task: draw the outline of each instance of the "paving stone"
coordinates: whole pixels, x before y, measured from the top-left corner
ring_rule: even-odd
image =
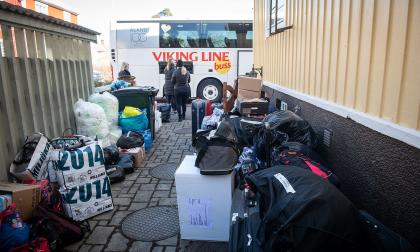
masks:
[[[130,190],[129,189],[129,194],[133,194],[137,193],[138,190],[139,192],[140,188],[140,184],[134,184]]]
[[[91,252],[101,252],[103,250],[104,246],[100,245],[96,245],[95,247],[94,245],[90,251]]]
[[[118,197],[121,198],[131,198],[135,196],[135,193],[128,193],[126,194],[119,194]]]
[[[115,207],[113,210],[103,213],[94,217],[93,220],[108,220],[112,218],[112,216],[116,210]]]
[[[176,247],[166,247],[165,250],[165,252],[176,252],[176,250],[177,252]]]
[[[129,240],[126,238],[120,233],[115,233],[112,237],[107,246],[105,250],[106,251],[126,251]]]
[[[138,176],[140,173],[136,171],[134,173],[126,175],[125,180],[130,180],[128,181],[132,180],[136,180]]]
[[[150,200],[151,196],[153,193],[153,191],[139,191],[136,195],[134,199],[133,200],[137,202],[148,202]]]
[[[152,179],[148,178],[137,178],[136,183],[146,184],[151,182],[149,181]],[[143,175],[148,175],[148,171],[147,174],[145,174]],[[141,173],[143,174],[143,172]]]
[[[165,184],[159,183],[161,184],[157,184],[156,189],[157,190],[170,190],[171,188],[171,184]]]
[[[154,183],[152,184],[144,184],[142,185],[140,190],[144,191],[147,190],[151,190],[151,191],[155,190],[156,184]]]
[[[139,210],[147,207],[147,203],[144,202],[140,203],[133,202],[128,209],[128,210],[133,211]]]
[[[93,230],[98,223],[99,222],[94,220],[90,220],[88,221],[90,228],[90,230]]]
[[[153,197],[157,197],[161,198],[164,197],[168,197],[169,195],[169,191],[165,190],[167,191],[156,191],[153,193]]]
[[[108,221],[106,220],[103,220],[99,221],[98,225],[103,226],[104,226],[108,225]]]
[[[158,202],[150,202],[148,206],[151,207],[157,206]]]
[[[109,237],[113,231],[114,229],[114,227],[109,227],[97,226],[90,235],[86,242],[88,244],[96,244],[103,245],[107,243]]]
[[[165,180],[161,179],[159,182],[159,183],[164,184],[172,184],[173,182],[173,180]]]
[[[159,241],[156,242],[157,245],[174,246],[176,246],[178,241],[178,237],[177,235],[172,237],[171,237],[167,239]]]
[[[137,241],[133,243],[129,251],[130,252],[149,252],[152,246],[152,244],[151,242],[147,242]]]
[[[150,202],[158,202],[159,200],[159,198],[151,198]]]
[[[164,248],[165,247],[154,247],[152,251],[153,252],[162,252]]]
[[[124,218],[132,212],[133,211],[117,211],[112,219],[109,224],[110,225],[119,226]]]
[[[129,198],[113,198],[114,205],[128,206],[131,202],[131,199]]]
[[[125,187],[131,187],[134,183],[134,181],[124,180],[123,185]]]
[[[175,206],[177,203],[177,199],[175,198],[160,198],[159,201],[159,206]]]
[[[92,246],[90,245],[82,245],[79,249],[78,251],[81,252],[88,252]]]
[[[69,245],[64,248],[64,251],[69,251],[73,252],[74,251],[79,251],[79,247],[84,243],[84,240],[82,240],[80,241]]]
[[[119,209],[118,210],[122,211],[123,210],[127,210],[128,208],[128,206],[119,206]]]

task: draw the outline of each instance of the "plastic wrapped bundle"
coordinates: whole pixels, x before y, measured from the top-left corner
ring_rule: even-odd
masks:
[[[74,104],[74,112],[76,120],[77,130],[78,134],[91,137],[93,138],[98,137],[98,139],[104,139],[108,136],[109,132],[108,124],[104,109],[100,106],[94,103],[86,102],[80,99]]]
[[[109,134],[108,138],[111,145],[115,145],[118,140],[121,136],[122,135],[122,131],[121,127],[117,126],[111,126],[109,129]]]
[[[113,95],[107,92],[105,92],[102,94],[96,93],[91,95],[88,100],[90,102],[97,104],[103,108],[107,119],[110,126],[113,125],[117,125],[118,123],[118,99]]]

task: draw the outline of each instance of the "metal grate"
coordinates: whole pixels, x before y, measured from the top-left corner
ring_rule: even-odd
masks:
[[[176,170],[178,166],[176,163],[166,163],[168,164],[163,164],[156,166],[149,171],[149,174],[154,177],[157,178],[161,179],[165,179],[169,180],[170,179],[174,179],[174,175]]]
[[[157,241],[166,239],[176,235],[179,231],[179,225],[178,212],[176,208],[170,207],[150,207],[135,212],[129,215],[123,220],[122,225],[122,230],[123,234],[129,238],[134,240],[145,241]]]

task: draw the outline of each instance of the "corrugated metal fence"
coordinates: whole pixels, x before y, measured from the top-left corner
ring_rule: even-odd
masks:
[[[2,43],[0,62],[0,180],[6,180],[8,168],[19,148],[23,145],[25,137],[35,132],[42,132],[51,138],[60,136],[66,128],[75,128],[72,106],[78,98],[86,98],[93,90],[90,41],[96,41],[96,33],[77,30],[71,27],[59,27],[63,25],[50,18],[25,15],[4,10],[0,10],[0,23]]]

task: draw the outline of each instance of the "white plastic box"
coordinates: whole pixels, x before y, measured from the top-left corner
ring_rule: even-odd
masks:
[[[175,178],[179,216],[181,236],[181,239],[196,240],[221,241],[229,241],[229,229],[233,187],[234,185],[234,173],[227,175],[201,175],[199,168],[195,167],[196,155],[185,157],[175,173]]]

